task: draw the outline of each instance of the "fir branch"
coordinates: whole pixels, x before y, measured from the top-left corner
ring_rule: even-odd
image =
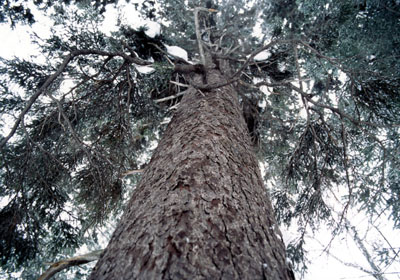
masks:
[[[59,67],[55,73],[51,75],[37,91],[28,101],[26,105],[22,111],[19,115],[12,128],[10,132],[6,137],[1,140],[0,145],[0,149],[4,147],[5,145],[13,135],[14,135],[18,128],[24,117],[31,108],[32,106],[49,85],[54,82],[54,81],[65,69],[70,62],[74,57],[74,53],[70,53],[64,58],[63,62]]]
[[[116,57],[120,57],[124,58],[128,62],[143,66],[147,65],[151,65],[152,63],[141,59],[130,56],[122,52],[109,52],[98,50],[94,50],[87,49],[83,50],[77,50],[73,51],[67,55],[64,59],[62,63],[58,68],[56,72],[52,74],[28,101],[26,105],[22,111],[17,118],[9,134],[4,138],[0,142],[0,149],[4,147],[7,142],[11,139],[16,132],[21,122],[32,106],[37,100],[44,92],[64,71],[70,62],[76,57],[82,55],[95,55],[106,56],[110,58]]]

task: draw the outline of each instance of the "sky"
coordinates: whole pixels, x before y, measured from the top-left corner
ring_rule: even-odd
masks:
[[[310,280],[320,280],[359,279],[366,280],[375,278],[364,273],[361,270],[347,266],[336,259],[340,259],[345,263],[357,264],[366,269],[371,270],[365,259],[351,237],[347,234],[341,234],[332,241],[329,251],[329,253],[335,257],[330,256],[324,252],[331,239],[331,234],[329,229],[321,226],[319,231],[314,234],[310,233],[307,237],[306,247],[308,251],[308,257],[311,262],[308,266],[309,270],[303,279]],[[22,26],[17,26],[13,31],[7,24],[0,25],[0,35],[2,39],[2,43],[0,46],[0,57],[11,59],[15,56],[18,57],[28,59],[33,55],[41,55],[38,51],[31,43],[31,38],[27,31],[34,30],[40,37],[45,37],[49,35],[49,28],[51,24],[45,16],[35,13],[37,21],[32,27]],[[148,27],[147,34],[150,36],[154,36],[160,32],[160,25],[157,23],[143,20],[131,5],[125,4],[125,7],[117,10],[110,5],[107,8],[102,28],[108,34],[117,28],[115,24],[117,21],[118,14],[128,24],[136,28],[144,24]],[[355,211],[349,211],[348,218],[361,233],[367,229],[368,225],[366,218],[361,212]],[[400,242],[393,232],[387,217],[383,217],[381,223],[380,229],[387,237],[390,241],[392,246],[396,248],[400,248]],[[287,229],[282,226],[285,244],[296,238],[295,227]],[[380,238],[379,234],[375,229],[370,229],[369,234],[366,238],[366,245],[369,249],[373,240]],[[184,58],[188,55],[183,49],[178,46],[167,46],[168,51]],[[388,279],[400,279],[399,273],[384,275]],[[400,272],[400,266],[395,267],[387,270],[386,273],[396,272]],[[152,71],[151,67],[142,68],[142,72]],[[262,60],[265,53],[260,53],[256,58]]]

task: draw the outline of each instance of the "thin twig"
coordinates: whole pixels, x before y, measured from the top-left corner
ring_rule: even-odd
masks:
[[[179,83],[181,82],[171,81],[169,82],[178,86],[185,87],[190,87],[190,85],[181,83]]]
[[[177,94],[173,95],[163,98],[155,100],[154,101],[155,103],[159,103],[174,99],[184,95],[184,94],[188,93],[190,89],[187,89],[187,90],[180,92]]]

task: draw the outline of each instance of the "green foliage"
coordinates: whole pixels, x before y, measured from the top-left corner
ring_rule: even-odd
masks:
[[[159,110],[151,100],[150,88],[143,88],[144,82],[154,86],[166,80],[159,75],[142,76],[131,62],[117,55],[101,56],[88,55],[77,57],[67,66],[66,71],[55,80],[36,101],[22,120],[15,137],[1,150],[0,173],[0,195],[7,204],[0,211],[1,259],[2,267],[9,271],[15,271],[23,264],[35,267],[45,259],[53,260],[62,253],[70,255],[83,244],[90,241],[85,235],[104,223],[110,215],[116,216],[121,212],[123,199],[131,190],[123,179],[125,171],[142,168],[138,158],[153,139],[154,129],[165,113]],[[18,114],[25,105],[24,100],[34,95],[59,66],[66,52],[95,49],[115,53],[127,51],[121,42],[130,46],[140,57],[160,60],[160,69],[164,63],[159,54],[146,48],[150,42],[161,46],[161,38],[148,38],[142,30],[137,31],[124,27],[111,38],[99,31],[98,26],[101,19],[93,9],[78,10],[60,7],[56,9],[52,34],[48,39],[35,38],[47,62],[41,64],[16,58],[11,60],[1,59],[0,73],[2,89],[0,104],[2,114]]]
[[[31,11],[23,2],[27,2],[25,1],[15,1],[15,3],[10,3],[10,1],[9,1],[4,0],[0,1],[0,23],[1,23],[9,21],[13,27],[18,22],[22,22],[26,23],[31,24],[35,22],[34,17]]]
[[[105,13],[105,7],[110,4],[116,4],[119,0],[97,0],[93,1],[83,0],[74,0],[76,1],[67,0],[57,1],[57,2],[49,0],[36,0],[32,1],[22,0],[14,0],[10,1],[6,0],[0,0],[0,23],[8,22],[12,27],[19,23],[29,24],[30,25],[36,22],[34,15],[29,7],[28,2],[31,6],[33,4],[37,9],[42,10],[48,10],[56,4],[65,5],[69,5],[73,3],[78,6],[82,6],[91,5],[100,13]]]
[[[286,225],[297,223],[300,237],[288,246],[288,254],[296,268],[301,272],[306,268],[305,235],[309,230],[316,230],[321,223],[328,224],[334,236],[344,229],[343,221],[348,208],[355,208],[368,214],[371,221],[383,213],[391,218],[396,228],[400,227],[399,167],[400,79],[399,45],[400,41],[400,6],[397,1],[341,1],[319,0],[305,1],[285,0],[263,1],[225,1],[209,4],[218,14],[198,13],[204,47],[228,78],[237,71],[235,85],[244,108],[251,103],[248,127],[256,140],[259,159],[266,164],[265,180],[273,187],[271,191],[278,220]],[[21,264],[36,263],[40,251],[50,258],[69,253],[82,244],[96,243],[95,229],[111,216],[119,215],[124,200],[132,190],[122,178],[125,172],[143,167],[139,157],[163,129],[160,122],[180,99],[158,104],[153,101],[179,93],[181,89],[170,84],[171,80],[182,84],[190,82],[174,70],[164,52],[163,43],[183,46],[195,63],[199,62],[192,9],[207,6],[207,1],[168,1],[136,3],[136,8],[149,18],[163,21],[162,36],[148,38],[144,28],[137,30],[123,24],[109,37],[98,28],[103,19],[97,10],[112,1],[95,1],[95,7],[54,5],[52,36],[46,39],[34,38],[46,59],[45,63],[18,59],[0,61],[1,92],[0,113],[18,116],[26,102],[58,68],[67,53],[82,50],[100,51],[77,55],[65,69],[34,103],[19,125],[15,136],[1,149],[0,174],[0,195],[9,203],[0,211],[1,256],[2,266],[11,271]],[[155,71],[149,74],[139,73],[133,61],[151,63]],[[268,50],[266,59],[259,61],[252,59],[255,50]],[[392,251],[379,250],[382,261],[395,257]],[[342,205],[338,219],[333,204]],[[223,68],[221,61],[228,62],[229,67]]]
[[[385,212],[391,216],[395,226],[399,226],[397,189],[399,166],[398,155],[399,111],[400,107],[399,92],[400,65],[398,61],[400,36],[399,27],[400,7],[398,1],[297,1],[275,0],[264,12],[264,18],[273,24],[269,28],[271,35],[276,38],[301,40],[304,44],[298,50],[298,61],[302,70],[303,86],[306,94],[298,98],[304,100],[307,106],[293,104],[294,108],[304,108],[307,115],[300,116],[291,126],[281,121],[274,124],[280,128],[261,130],[265,135],[265,146],[269,151],[272,144],[276,149],[273,157],[265,157],[269,171],[266,178],[275,180],[278,187],[272,190],[277,217],[287,225],[297,220],[301,237],[309,228],[318,228],[318,222],[324,221],[331,227],[334,234],[340,231],[341,226],[331,211],[333,203],[341,202],[344,206],[341,215],[345,215],[348,207],[356,207],[367,212],[371,220]],[[275,130],[289,131],[284,141],[278,136],[271,137]],[[303,241],[300,237],[289,248],[299,248]],[[338,191],[347,194],[332,200],[332,194]]]

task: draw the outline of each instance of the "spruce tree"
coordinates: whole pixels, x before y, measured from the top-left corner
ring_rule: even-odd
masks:
[[[358,208],[365,212],[372,222],[383,213],[391,217],[397,229],[399,225],[399,131],[400,117],[399,15],[400,5],[395,1],[345,1],[338,3],[327,1],[192,1],[166,1],[145,1],[135,6],[143,15],[164,25],[160,36],[148,37],[145,27],[138,30],[123,24],[110,36],[99,30],[102,6],[88,7],[81,3],[67,8],[61,5],[53,6],[55,27],[50,38],[36,40],[46,59],[45,63],[23,59],[1,60],[1,112],[5,120],[12,118],[12,125],[0,140],[1,152],[1,195],[7,203],[0,211],[1,259],[4,270],[12,271],[21,265],[53,257],[61,252],[69,254],[84,243],[95,242],[96,227],[124,211],[108,246],[92,274],[92,279],[165,278],[292,279],[293,275],[285,257],[285,250],[277,224],[298,224],[300,239],[288,245],[287,254],[295,265],[304,261],[304,234],[324,222],[331,226],[333,236],[346,229],[348,209]],[[143,164],[139,156],[161,138],[148,164]],[[172,54],[167,46],[183,47],[190,56],[186,59]],[[132,190],[125,178],[137,182],[140,171],[142,180]],[[338,214],[333,211],[333,200],[343,205]],[[266,175],[261,177],[257,160],[265,165]],[[387,262],[396,257],[396,251],[385,252]],[[140,66],[152,67],[153,72],[144,74]],[[125,197],[130,197],[129,202],[122,207]],[[262,179],[271,187],[264,187]]]

